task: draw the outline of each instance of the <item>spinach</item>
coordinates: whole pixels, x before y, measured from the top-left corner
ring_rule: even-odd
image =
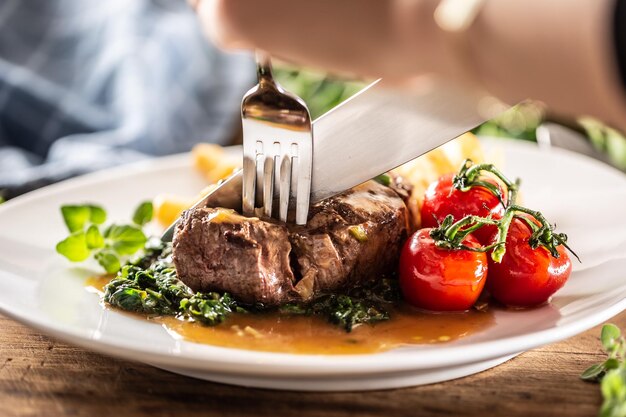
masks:
[[[396,279],[383,278],[374,285],[363,287],[358,287],[351,291],[349,295],[330,294],[319,297],[308,304],[291,303],[280,307],[279,311],[284,314],[301,315],[317,315],[326,318],[329,322],[342,327],[345,331],[350,332],[358,325],[364,323],[373,323],[388,320],[390,316],[387,310],[388,305],[401,299]]]
[[[224,321],[227,316],[233,312],[244,313],[248,311],[237,304],[237,303],[227,292],[221,295],[214,292],[206,294],[198,293],[188,298],[184,298],[179,305],[183,315],[210,326],[219,324]]]
[[[344,328],[347,332],[351,332],[354,327],[359,324],[388,320],[390,315],[382,308],[373,303],[363,299],[359,299],[345,295],[338,295],[332,294],[327,296],[322,297],[311,304],[310,311],[313,314],[326,316],[331,323],[338,325]]]
[[[153,315],[173,315],[181,318],[200,322],[210,326],[220,324],[233,312],[245,313],[247,310],[238,304],[228,293],[220,294],[214,292],[208,293],[195,293],[181,281],[177,278],[176,271],[171,260],[171,244],[165,244],[159,241],[153,241],[145,250],[145,255],[132,260],[122,268],[111,282],[105,286],[104,301],[123,310]]]

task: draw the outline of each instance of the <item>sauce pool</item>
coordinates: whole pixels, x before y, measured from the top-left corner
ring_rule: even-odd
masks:
[[[300,316],[280,314],[276,312],[255,314],[233,314],[222,324],[211,327],[198,323],[181,320],[171,316],[149,317],[137,314],[136,316],[160,324],[174,337],[194,342],[223,347],[272,352],[299,354],[363,354],[381,352],[405,346],[444,343],[456,340],[480,331],[494,324],[493,313],[472,310],[464,313],[428,313],[416,310],[406,305],[402,305],[390,311],[391,320],[370,324],[362,324],[356,327],[349,333],[340,327],[329,323],[325,319],[314,316]],[[111,277],[95,277],[87,279],[87,290],[100,293]]]

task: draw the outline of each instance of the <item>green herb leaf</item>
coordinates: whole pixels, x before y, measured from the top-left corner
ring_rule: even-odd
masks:
[[[143,248],[143,247],[147,240],[147,238],[141,229],[135,226],[123,225],[112,225],[105,233],[105,237],[110,241],[110,245],[114,251],[120,255],[131,255]]]
[[[608,371],[602,379],[601,390],[604,400],[601,410],[600,416],[613,417],[622,417],[626,415],[626,369],[621,368]]]
[[[601,334],[601,341],[604,347],[608,351],[614,349],[615,344],[616,340],[620,338],[621,332],[619,328],[613,324],[606,324],[602,327]]]
[[[603,363],[594,365],[590,367],[581,374],[581,378],[590,381],[601,381],[601,390],[603,398],[603,403],[599,415],[602,417],[626,417],[626,342],[622,336],[619,328],[612,324],[607,324],[603,326],[601,333],[601,341],[608,355],[608,359]]]
[[[87,247],[90,249],[98,249],[104,247],[105,242],[103,237],[99,229],[96,225],[90,225],[85,234]]]
[[[581,379],[589,381],[597,381],[601,374],[603,374],[605,370],[604,368],[604,364],[602,363],[598,363],[600,364],[595,364],[586,369],[580,376]]]
[[[89,206],[83,205],[65,205],[61,207],[62,215],[65,223],[69,231],[72,233],[83,230],[85,226],[90,219],[90,215],[91,211]]]
[[[609,371],[618,368],[620,365],[620,363],[618,359],[614,358],[608,358],[603,364],[605,371]]]
[[[151,221],[153,216],[153,205],[151,201],[147,201],[140,204],[136,209],[133,215],[133,222],[138,225],[142,226]]]
[[[90,205],[86,206],[90,209],[90,222],[96,224],[102,224],[106,221],[107,217],[106,211],[100,206],[94,205]]]
[[[390,186],[391,182],[391,178],[390,175],[386,174],[382,174],[374,178],[374,180],[385,186]]]
[[[98,252],[94,255],[97,262],[104,268],[106,272],[111,274],[116,273],[121,269],[121,263],[119,259],[112,251],[108,250],[102,250]]]
[[[83,232],[76,232],[67,237],[56,245],[56,251],[60,254],[64,256],[69,260],[73,262],[80,262],[86,260],[90,255],[90,251],[87,245],[85,233]]]

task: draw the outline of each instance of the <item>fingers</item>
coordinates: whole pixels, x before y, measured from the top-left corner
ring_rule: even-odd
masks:
[[[197,11],[209,36],[219,45],[228,48],[263,49],[275,56],[305,65],[367,76],[404,76],[425,70],[427,57],[432,55],[435,43],[428,40],[433,31],[431,9],[424,6],[433,4],[431,0],[225,0],[201,0]]]

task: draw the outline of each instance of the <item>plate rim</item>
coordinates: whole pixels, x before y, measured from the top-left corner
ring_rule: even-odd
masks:
[[[188,369],[202,369],[244,374],[264,374],[269,366],[273,375],[334,375],[346,373],[361,374],[383,373],[432,368],[476,362],[506,355],[562,340],[586,330],[607,320],[626,309],[626,285],[617,289],[621,299],[599,312],[560,326],[502,339],[478,342],[466,345],[451,346],[433,345],[437,348],[408,351],[400,350],[369,354],[343,355],[319,355],[266,352],[194,344],[208,348],[182,354],[164,353],[150,345],[144,345],[139,349],[128,344],[89,337],[74,329],[56,324],[52,321],[39,319],[33,320],[27,315],[17,314],[0,298],[0,311],[4,315],[63,341],[102,353],[142,362],[148,362]],[[0,216],[8,209],[66,190],[75,189],[94,182],[127,175],[131,172],[141,171],[155,167],[189,167],[189,154],[184,153],[116,167],[70,179],[20,196],[0,206]],[[572,151],[552,148],[548,151],[583,161],[620,177],[626,183],[626,176],[615,168]],[[498,143],[507,146],[537,148],[536,144],[498,138]],[[158,323],[146,323],[153,326]]]

